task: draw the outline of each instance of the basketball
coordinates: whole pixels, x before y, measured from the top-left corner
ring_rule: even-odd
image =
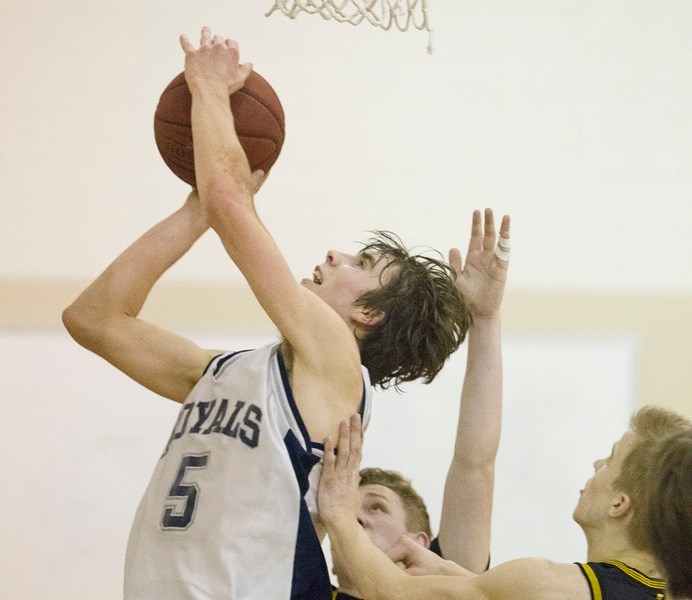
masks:
[[[257,73],[252,71],[241,89],[230,95],[230,105],[234,118],[236,131],[252,171],[261,170],[268,173],[278,157],[285,138],[285,122],[283,109],[276,93],[269,83]],[[191,96],[183,73],[179,73],[167,86],[161,94],[154,116],[154,134],[157,147],[165,163],[175,175],[190,185],[195,186],[195,179],[191,121]]]

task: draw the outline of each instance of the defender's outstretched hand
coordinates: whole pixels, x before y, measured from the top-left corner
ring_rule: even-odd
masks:
[[[362,455],[362,428],[360,415],[355,414],[347,421],[341,423],[339,429],[338,449],[335,453],[334,445],[330,438],[325,438],[324,449],[323,467],[318,490],[318,505],[320,518],[326,524],[339,518],[351,518],[355,522],[361,503],[358,488],[360,480],[359,472]]]
[[[207,88],[211,85],[215,89],[222,89],[227,96],[242,88],[252,69],[252,63],[239,64],[239,48],[237,42],[217,35],[212,35],[210,27],[202,27],[200,45],[196,50],[186,35],[180,35],[180,44],[185,53],[185,79],[191,91],[201,85]]]
[[[449,251],[449,262],[457,274],[455,285],[465,300],[472,315],[478,318],[494,316],[499,312],[506,281],[510,249],[510,217],[506,214],[502,219],[498,238],[492,209],[485,209],[484,222],[479,210],[474,211],[473,216],[471,236],[465,261],[463,265],[460,251],[456,247]]]

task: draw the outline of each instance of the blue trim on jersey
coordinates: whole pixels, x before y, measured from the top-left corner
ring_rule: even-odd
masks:
[[[289,406],[298,426],[309,449],[313,448],[324,452],[324,444],[321,442],[316,442],[312,441],[294,399],[285,363],[279,348],[276,353],[280,375]],[[252,351],[252,349],[248,349],[225,354],[220,354],[213,357],[205,368],[203,374],[206,374],[213,362],[218,359],[218,361],[213,372],[213,376],[216,377],[228,361],[235,356],[239,354]],[[367,393],[365,380],[363,378],[363,388],[358,412],[363,418],[364,416]]]
[[[280,350],[277,350],[276,354],[281,378],[288,403],[292,413],[307,445],[308,450],[315,446],[312,441],[306,428],[304,422],[295,402],[292,392],[286,367]]]
[[[217,354],[211,359],[205,367],[202,376],[206,375],[213,362],[218,358],[224,354]]]
[[[291,596],[290,600],[331,600],[332,591],[328,568],[319,539],[315,530],[304,498],[309,486],[309,473],[320,459],[302,446],[294,432],[289,431],[283,439],[294,471],[301,495],[300,508],[293,569]]]
[[[342,592],[339,592],[335,589],[333,589],[333,594],[332,596],[333,600],[363,600]]]
[[[232,352],[226,355],[219,359],[212,376],[216,377],[226,362],[235,356],[239,354],[252,351],[251,349],[247,349],[249,350],[244,350]],[[210,363],[218,357],[223,355],[217,355]],[[208,367],[209,369],[209,364],[205,370],[205,374]]]

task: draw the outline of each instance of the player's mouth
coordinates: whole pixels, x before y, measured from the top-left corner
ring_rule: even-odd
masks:
[[[322,275],[320,270],[319,267],[315,267],[315,269],[313,272],[312,279],[315,284],[320,285],[323,283]]]

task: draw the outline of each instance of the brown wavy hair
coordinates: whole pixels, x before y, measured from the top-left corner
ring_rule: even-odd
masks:
[[[451,266],[440,258],[424,254],[411,254],[395,234],[385,231],[375,231],[359,253],[372,256],[378,261],[384,258],[388,263],[380,275],[381,287],[363,294],[355,303],[369,311],[382,311],[385,315],[359,342],[362,364],[368,368],[372,384],[386,387],[421,378],[427,383],[431,382],[441,369],[447,359],[463,342],[470,323],[470,315],[463,299],[454,284],[456,275]]]

